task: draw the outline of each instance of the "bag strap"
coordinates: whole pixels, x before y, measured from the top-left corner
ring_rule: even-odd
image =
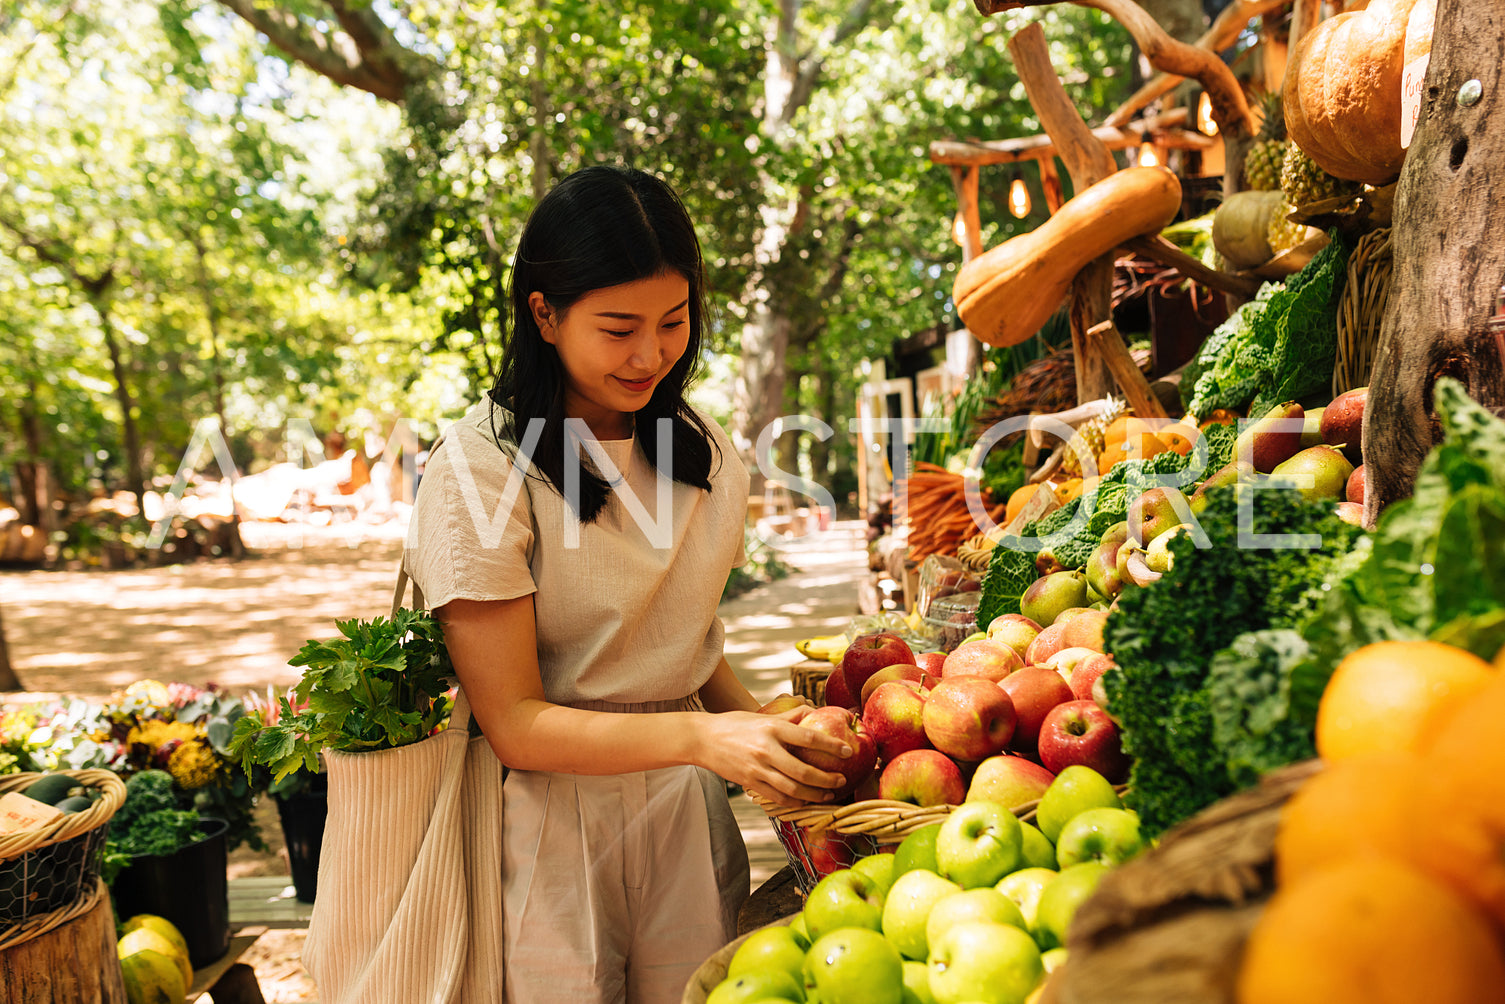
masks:
[[[450,716],[450,728],[469,729],[471,714],[467,696],[457,682],[455,699]],[[402,608],[410,578],[404,567],[400,564],[391,609],[391,616],[395,618],[398,611]],[[412,582],[414,609],[424,609],[423,595],[417,583]]]

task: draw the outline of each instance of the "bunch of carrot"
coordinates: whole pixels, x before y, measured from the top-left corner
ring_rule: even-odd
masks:
[[[952,555],[961,543],[981,531],[967,506],[963,476],[926,462],[915,463],[913,472],[901,485],[901,490],[907,491],[909,559],[917,563],[932,554]],[[991,519],[999,525],[1003,522],[1006,504],[994,502],[990,491],[985,488],[980,491],[983,503]]]

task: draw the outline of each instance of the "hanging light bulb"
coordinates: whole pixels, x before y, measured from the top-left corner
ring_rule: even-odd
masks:
[[[1009,207],[1013,217],[1021,219],[1029,215],[1032,205],[1029,192],[1022,179],[1017,177],[1013,180],[1009,193]]]
[[[1154,147],[1148,141],[1144,141],[1138,149],[1137,158],[1137,165],[1143,167],[1152,167],[1160,164],[1160,159]]]
[[[1210,137],[1218,135],[1218,127],[1212,115],[1212,106],[1210,97],[1204,90],[1200,97],[1198,105],[1196,123],[1197,129],[1202,133]]]

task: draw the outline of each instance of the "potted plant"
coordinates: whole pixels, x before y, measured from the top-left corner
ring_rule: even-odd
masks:
[[[327,813],[327,780],[321,766],[315,771],[296,769],[274,779],[267,765],[255,763],[248,772],[253,786],[264,789],[276,802],[295,893],[300,901],[312,903],[316,898],[319,855]],[[308,710],[308,702],[289,691],[280,694],[270,685],[263,696],[257,693],[248,694],[245,701],[251,721],[260,723],[256,728],[275,726],[281,721],[283,707],[295,714]]]
[[[317,875],[317,850],[328,802],[322,792],[321,753],[326,749],[353,752],[379,750],[417,742],[444,727],[453,703],[452,668],[438,621],[426,611],[401,609],[391,618],[337,621],[340,638],[309,641],[289,663],[304,668],[303,676],[291,690],[252,701],[249,712],[237,721],[227,749],[239,760],[247,779],[271,774],[265,788],[278,798],[292,866],[295,840],[300,844],[304,868],[293,867],[299,898],[312,900],[316,890],[306,856],[312,850],[312,876]],[[298,883],[299,870],[304,871],[307,890]]]

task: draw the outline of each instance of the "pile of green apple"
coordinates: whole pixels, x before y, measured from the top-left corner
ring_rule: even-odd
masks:
[[[1024,1004],[1037,994],[1047,974],[1066,960],[1066,934],[1075,913],[1108,871],[1145,849],[1136,814],[1124,808],[1110,782],[1090,768],[1071,765],[1053,780],[1036,809],[1036,825],[1024,821],[1000,804],[978,801],[957,806],[944,821],[911,833],[891,852],[872,854],[822,878],[809,893],[802,911],[788,922],[752,932],[732,954],[725,979],[710,992],[705,1004]]]

